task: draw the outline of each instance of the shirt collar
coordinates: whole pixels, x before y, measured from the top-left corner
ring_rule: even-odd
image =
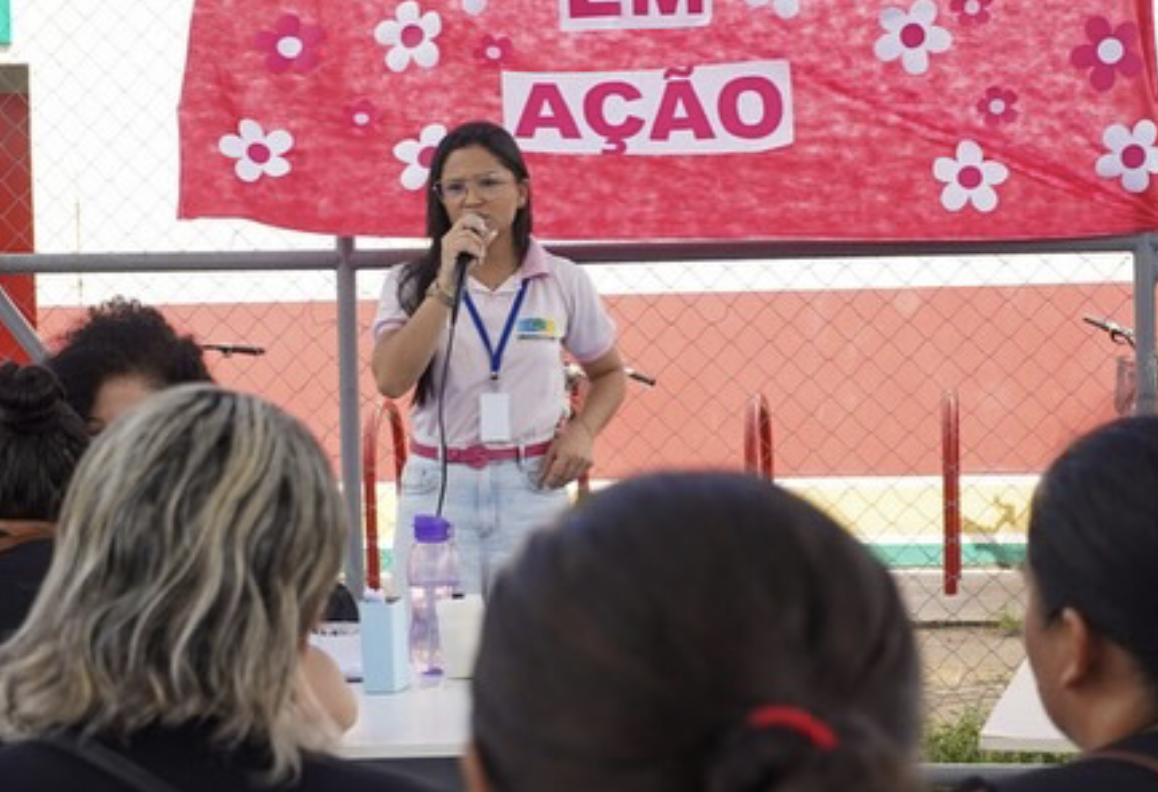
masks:
[[[548,253],[536,239],[531,238],[528,249],[520,269],[523,279],[529,279],[548,276],[550,272],[547,266],[547,259]]]

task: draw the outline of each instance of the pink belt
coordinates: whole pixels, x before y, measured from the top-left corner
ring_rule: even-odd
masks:
[[[474,469],[482,469],[492,462],[515,459],[516,460],[543,456],[550,449],[551,441],[545,441],[540,443],[524,446],[513,446],[501,448],[493,448],[482,445],[476,445],[464,448],[446,448],[446,459],[449,464],[465,464]],[[438,447],[428,446],[412,440],[410,444],[411,454],[430,459],[441,459]]]

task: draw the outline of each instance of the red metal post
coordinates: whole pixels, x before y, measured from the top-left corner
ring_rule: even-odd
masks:
[[[0,253],[34,253],[33,226],[32,177],[29,83],[28,65],[0,65]],[[0,275],[0,285],[32,326],[37,324],[37,308],[34,275]],[[13,337],[0,324],[0,361],[7,359],[28,362],[28,356]]]
[[[945,595],[956,595],[962,572],[960,478],[961,472],[960,457],[959,410],[958,398],[955,391],[948,391],[943,395],[941,409],[942,429],[943,483],[943,523],[944,533],[943,556],[943,585]]]
[[[745,414],[745,433],[744,440],[745,470],[770,480],[773,478],[773,458],[772,429],[769,406],[766,397],[758,393],[749,399]]]
[[[401,413],[396,403],[389,399],[384,399],[379,407],[371,411],[363,431],[363,477],[365,512],[364,525],[366,561],[366,588],[381,589],[381,576],[378,531],[377,480],[377,466],[379,431],[383,413],[388,415],[395,468],[395,481],[396,491],[400,491],[402,474],[407,454],[405,429]]]

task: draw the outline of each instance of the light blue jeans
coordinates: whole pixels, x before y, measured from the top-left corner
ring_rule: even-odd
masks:
[[[458,552],[463,592],[486,595],[498,571],[518,550],[529,533],[551,522],[570,502],[566,490],[541,487],[537,484],[544,456],[529,459],[497,461],[477,470],[465,464],[449,464],[443,515],[450,523]],[[413,524],[415,514],[435,514],[442,468],[440,461],[411,455],[408,459],[402,477],[393,548],[393,579],[396,593],[405,597],[407,593],[406,564],[413,541]]]

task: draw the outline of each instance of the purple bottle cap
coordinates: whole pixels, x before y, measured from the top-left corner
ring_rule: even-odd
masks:
[[[445,519],[439,516],[424,514],[416,514],[414,520],[414,539],[420,543],[431,543],[448,541],[450,534],[450,523]]]

